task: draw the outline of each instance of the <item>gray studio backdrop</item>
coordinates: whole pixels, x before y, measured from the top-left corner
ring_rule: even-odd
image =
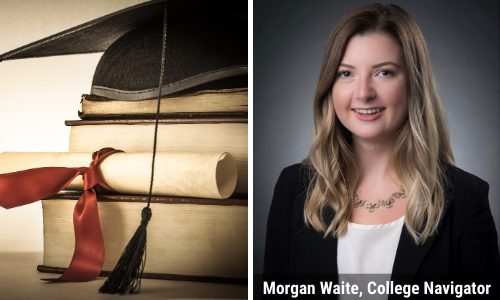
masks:
[[[312,104],[325,45],[329,33],[341,16],[351,9],[374,2],[368,1],[284,1],[254,0],[254,200],[254,273],[262,273],[267,217],[276,181],[282,169],[301,160],[307,156],[312,136],[313,113]],[[399,5],[412,15],[420,27],[427,42],[440,95],[446,110],[455,158],[459,167],[486,180],[490,185],[490,206],[496,222],[497,232],[500,232],[500,173],[499,158],[500,154],[499,31],[499,1],[439,1],[428,0],[424,1],[381,1]]]

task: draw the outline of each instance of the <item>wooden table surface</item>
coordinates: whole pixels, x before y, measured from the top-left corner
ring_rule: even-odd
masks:
[[[39,252],[0,252],[0,300],[7,300],[47,300],[70,299],[75,300],[82,299],[122,299],[119,295],[98,294],[98,289],[104,283],[105,277],[98,277],[95,281],[80,283],[69,282],[65,283],[51,283],[43,282],[40,278],[56,278],[60,274],[41,273],[36,270],[37,265],[42,264],[43,254]],[[123,299],[184,299],[247,299],[247,285],[203,283],[197,282],[142,279],[141,293],[132,295],[126,294]]]

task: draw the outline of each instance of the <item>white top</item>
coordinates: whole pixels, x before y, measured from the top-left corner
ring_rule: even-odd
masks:
[[[345,235],[338,238],[337,255],[337,261],[339,276],[339,283],[343,281],[352,284],[357,284],[363,292],[363,297],[368,296],[368,299],[387,299],[387,295],[367,295],[366,291],[367,283],[373,279],[373,276],[359,276],[359,274],[388,274],[385,276],[376,275],[375,282],[390,280],[390,278],[400,237],[404,223],[404,216],[390,223],[378,225],[363,225],[349,222],[347,231]],[[340,295],[340,299],[351,299],[348,295]]]

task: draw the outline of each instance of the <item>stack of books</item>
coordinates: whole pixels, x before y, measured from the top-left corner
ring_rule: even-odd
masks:
[[[153,196],[151,201],[153,216],[148,227],[147,251],[144,278],[170,279],[234,283],[247,283],[248,167],[248,88],[194,91],[162,97],[157,142],[157,152],[228,152],[236,158],[238,170],[238,178],[235,191],[229,199],[208,199]],[[82,95],[82,110],[79,114],[81,120],[65,122],[70,127],[69,152],[93,152],[105,147],[110,147],[128,152],[152,152],[157,104],[157,100],[121,101],[90,95]],[[141,211],[147,202],[147,195],[98,195],[99,214],[104,237],[106,258],[101,275],[107,276],[114,267],[126,245],[140,223]],[[72,259],[74,241],[72,214],[75,204],[81,193],[65,193],[55,195],[42,201],[44,220],[44,264],[37,267],[39,271],[62,273]]]

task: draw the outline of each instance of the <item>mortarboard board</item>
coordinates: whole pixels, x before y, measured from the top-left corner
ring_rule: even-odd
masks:
[[[102,17],[26,45],[0,55],[0,61],[28,58],[87,53],[104,52],[94,74],[92,85],[91,94],[121,100],[139,100],[155,98],[158,94],[158,79],[160,75],[162,42],[163,12],[164,0],[158,0],[139,4]],[[174,0],[168,2],[168,41],[166,45],[165,72],[163,77],[162,96],[180,92],[190,89],[227,88],[247,86],[248,61],[247,50],[247,1],[224,1]]]

